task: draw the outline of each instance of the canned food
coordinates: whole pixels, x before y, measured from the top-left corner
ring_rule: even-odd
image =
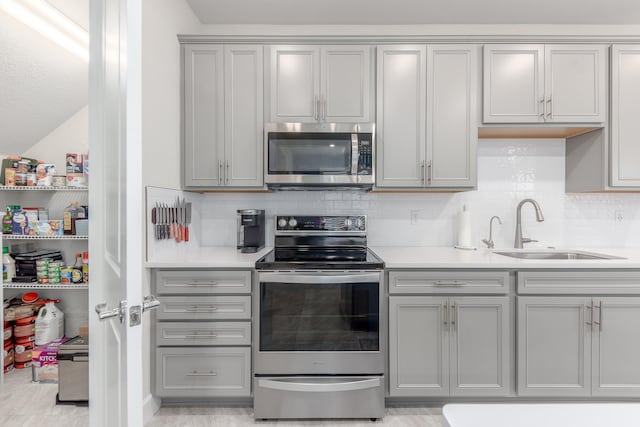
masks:
[[[65,284],[69,284],[72,283],[72,275],[73,269],[70,267],[66,267],[61,269],[60,274],[60,282]]]
[[[42,266],[48,266],[51,261],[50,259],[39,259],[41,260],[36,260],[36,265],[37,267]]]
[[[25,160],[21,160],[18,162],[18,166],[16,172],[21,173],[25,173],[25,175],[28,171],[29,163],[30,162]]]
[[[52,185],[55,187],[62,187],[66,186],[67,179],[65,175],[56,175],[52,177]]]
[[[34,173],[27,173],[26,176],[26,185],[29,186],[35,186],[37,182],[36,174]]]
[[[16,172],[15,175],[15,185],[18,186],[25,186],[27,182],[27,174],[25,173],[20,173]]]
[[[48,277],[42,277],[44,278],[39,278],[37,279],[38,283],[43,284],[48,284],[49,282],[49,281]]]

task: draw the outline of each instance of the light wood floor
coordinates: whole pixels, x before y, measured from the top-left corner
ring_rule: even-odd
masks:
[[[441,427],[441,409],[420,407],[408,408],[387,408],[385,418],[379,422],[334,420],[324,421],[266,421],[254,422],[252,408],[188,407],[163,407],[153,418],[146,427],[239,427],[243,426],[286,427],[327,427],[331,426],[348,427],[376,427],[380,426],[407,427]],[[40,384],[31,382],[31,368],[20,370],[14,370],[5,376],[5,383],[0,386],[0,427],[29,427],[36,426],[59,427],[88,427],[88,408],[71,405],[56,405],[57,384]]]

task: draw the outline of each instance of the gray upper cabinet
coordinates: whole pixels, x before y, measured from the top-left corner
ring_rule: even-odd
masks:
[[[183,97],[183,130],[184,144],[183,160],[184,188],[261,187],[263,182],[263,146],[262,142],[263,120],[263,65],[262,46],[238,45],[231,46],[198,44],[185,44],[183,48],[183,73],[184,78]]]
[[[269,71],[270,77],[270,122],[322,122],[335,123],[344,122],[353,123],[370,121],[372,106],[372,63],[370,46],[299,46],[270,46],[270,60]]]
[[[509,350],[510,346],[509,317],[509,297],[438,297],[416,296],[391,296],[390,301],[390,396],[504,396],[509,394]]]
[[[441,45],[435,46],[415,45],[395,46],[378,46],[377,65],[377,124],[378,128],[377,173],[377,186],[392,188],[474,188],[477,178],[477,99],[479,68],[477,46],[469,45]]]
[[[607,47],[602,45],[484,45],[484,100],[483,119],[485,123],[601,123],[607,120]]]
[[[640,45],[621,45],[612,47],[612,72],[611,81],[612,85],[611,106],[611,187],[640,187],[640,143],[638,143],[638,135],[640,135],[640,93]]]

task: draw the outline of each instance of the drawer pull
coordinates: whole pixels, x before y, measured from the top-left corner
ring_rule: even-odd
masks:
[[[219,285],[218,282],[212,281],[194,281],[187,283],[187,285],[192,286],[217,286]]]
[[[468,283],[463,281],[453,280],[449,281],[445,280],[438,280],[434,282],[435,285],[440,286],[458,286],[467,285]]]
[[[191,335],[185,335],[184,338],[216,338],[219,336],[216,334],[195,334]]]
[[[212,312],[217,310],[218,308],[215,306],[194,306],[191,308],[187,308],[186,311],[189,312]]]
[[[185,374],[185,376],[196,377],[202,377],[217,376],[217,373],[216,373],[212,371],[206,372],[202,372],[195,371]]]

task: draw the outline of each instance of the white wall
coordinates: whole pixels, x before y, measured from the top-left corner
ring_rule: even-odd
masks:
[[[56,165],[57,174],[62,175],[66,175],[66,153],[88,153],[88,106],[85,106],[41,140],[29,148],[22,156],[39,159]]]
[[[540,204],[546,219],[541,224],[536,222],[532,206],[523,207],[523,232],[525,236],[539,240],[541,246],[573,247],[617,247],[640,246],[640,194],[565,194],[565,140],[542,139],[537,140],[479,140],[478,190],[461,193],[390,194],[349,192],[285,192],[266,194],[207,194],[202,209],[202,244],[210,246],[235,245],[235,210],[243,208],[265,209],[268,220],[267,242],[273,243],[273,216],[277,214],[364,213],[369,217],[369,244],[373,246],[453,246],[456,242],[455,214],[466,204],[472,212],[472,236],[475,246],[482,246],[481,239],[488,236],[488,223],[491,216],[500,215],[505,223],[494,228],[495,247],[513,247],[515,227],[515,209],[520,200],[530,197],[536,199]],[[621,212],[624,218],[621,223],[614,220],[615,212]],[[411,224],[411,211],[417,211],[417,223]]]
[[[180,184],[180,52],[177,34],[196,32],[200,24],[185,0],[143,0],[142,68],[142,106],[143,176],[143,185],[167,186],[177,188]],[[154,356],[150,351],[150,322],[144,322],[143,341],[143,397],[145,401],[145,420],[149,419],[157,402],[152,402],[150,394],[150,358]],[[143,277],[143,295],[149,294],[149,277]],[[145,242],[144,227],[140,226],[142,237]],[[145,224],[142,218],[140,224]]]

